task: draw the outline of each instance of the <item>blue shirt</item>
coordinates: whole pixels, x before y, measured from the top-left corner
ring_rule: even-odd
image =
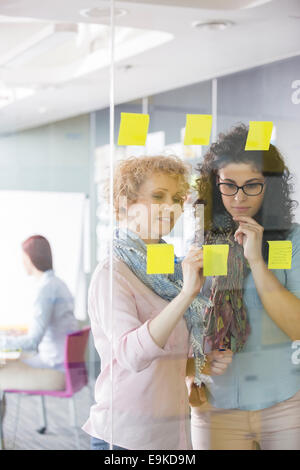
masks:
[[[257,410],[270,407],[291,397],[300,390],[300,365],[292,364],[292,341],[273,321],[265,311],[257,292],[251,271],[245,279],[243,300],[247,313],[251,329],[251,333],[242,351],[233,355],[233,360],[223,376],[212,376],[213,383],[207,385],[209,402],[217,408],[251,410]],[[300,225],[294,223],[287,239],[292,241],[292,266],[290,270],[271,270],[283,286],[300,299]],[[282,315],[286,314],[282,310]]]
[[[54,274],[53,270],[47,270],[41,277],[38,283],[38,289],[34,305],[34,310],[31,325],[29,329],[28,334],[20,336],[7,336],[5,339],[5,349],[21,349],[25,351],[36,351],[38,355],[23,361],[34,367],[48,367],[63,370],[65,338],[67,334],[77,330],[77,322],[73,314],[74,303],[72,295],[65,283]]]

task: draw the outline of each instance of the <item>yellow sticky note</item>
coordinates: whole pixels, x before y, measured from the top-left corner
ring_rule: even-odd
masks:
[[[229,249],[229,244],[220,244],[218,245],[203,245],[203,261],[204,265],[203,268],[203,272],[204,276],[216,276],[227,275],[227,265]]]
[[[284,240],[282,241],[268,241],[269,246],[268,269],[291,269],[292,257],[292,242],[288,240]]]
[[[148,129],[149,125],[149,114],[129,113],[123,113],[122,111],[118,140],[118,145],[139,145],[144,146],[146,142]]]
[[[246,143],[245,150],[269,150],[270,143],[272,132],[273,126],[273,122],[269,121],[250,121],[249,126],[249,130]]]
[[[147,247],[147,274],[163,274],[174,273],[174,246],[170,244],[148,244]]]
[[[212,125],[212,115],[188,114],[186,116],[186,124],[184,141],[184,145],[209,145]]]

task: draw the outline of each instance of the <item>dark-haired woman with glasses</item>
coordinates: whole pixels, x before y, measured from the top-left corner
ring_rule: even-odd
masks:
[[[199,202],[205,203],[206,244],[229,243],[228,275],[207,279],[201,291],[213,300],[213,305],[204,312],[207,325],[205,344],[206,352],[219,348],[230,348],[234,353],[233,360],[224,375],[213,377],[205,384],[208,400],[203,404],[192,402],[192,437],[194,449],[216,449],[249,450],[259,447],[266,450],[289,449],[300,449],[300,365],[292,361],[294,342],[300,339],[300,226],[292,222],[292,211],[296,204],[290,197],[291,185],[289,172],[277,148],[271,144],[268,151],[245,151],[248,129],[241,124],[227,134],[220,134],[218,141],[212,145],[199,168],[200,176],[198,180]],[[281,241],[288,240],[292,241],[292,260],[291,269],[268,269],[268,241]]]

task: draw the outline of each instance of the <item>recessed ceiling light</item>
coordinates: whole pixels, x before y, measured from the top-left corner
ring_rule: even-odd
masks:
[[[39,106],[38,111],[40,114],[45,114],[47,112],[47,108],[44,106]]]
[[[101,18],[104,19],[110,18],[111,12],[112,11],[108,8],[104,8],[106,9],[95,7],[91,7],[93,8],[82,9],[79,13],[86,18],[99,19]],[[128,10],[123,9],[119,8],[115,8],[114,13],[115,17],[119,17],[124,16],[128,14]]]
[[[133,65],[129,64],[125,64],[127,65],[122,65],[118,67],[119,70],[128,71],[132,69],[133,67]]]
[[[192,22],[192,27],[199,29],[208,30],[222,30],[226,29],[235,25],[235,23],[231,21],[227,20],[213,20],[215,21],[203,22],[197,21],[193,23]]]

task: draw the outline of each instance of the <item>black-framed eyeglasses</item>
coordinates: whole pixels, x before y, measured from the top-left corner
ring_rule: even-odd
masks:
[[[265,183],[266,182],[262,183],[254,182],[256,183],[248,183],[242,186],[239,186],[233,183],[218,183],[217,185],[221,194],[228,196],[233,196],[238,193],[239,189],[243,189],[241,190],[248,196],[256,196],[262,193]]]

